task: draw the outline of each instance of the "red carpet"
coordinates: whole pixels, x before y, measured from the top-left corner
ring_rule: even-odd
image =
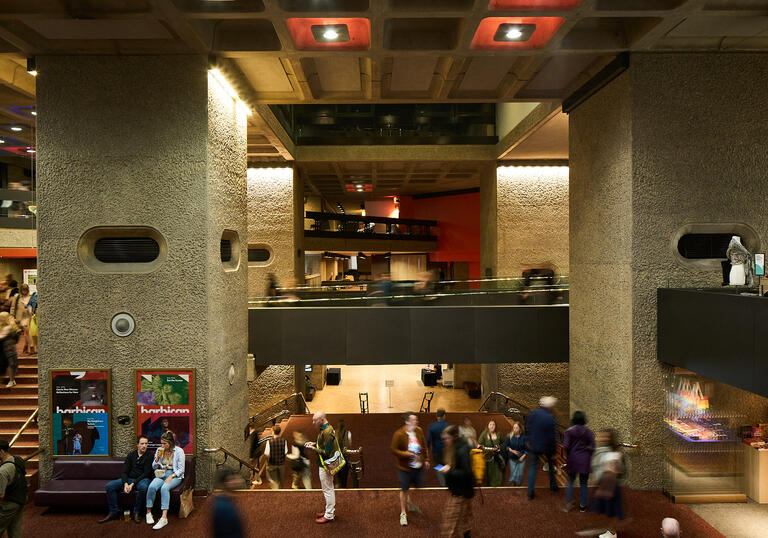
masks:
[[[333,523],[321,526],[313,523],[313,513],[323,508],[321,491],[250,491],[237,494],[237,501],[251,537],[275,536],[279,538],[341,536],[353,538],[402,536],[415,537],[433,537],[438,535],[442,508],[448,494],[445,490],[422,490],[414,493],[414,500],[425,514],[409,516],[409,527],[398,526],[398,491],[343,490],[337,493],[337,519]],[[473,501],[474,520],[473,537],[552,537],[573,536],[578,530],[600,526],[602,519],[594,514],[564,513],[560,509],[564,494],[551,494],[547,489],[538,489],[536,500],[528,501],[523,489],[485,489]],[[95,522],[106,513],[102,511],[75,514],[56,512],[41,515],[43,508],[29,506],[25,513],[22,535],[31,537],[66,536],[81,538],[100,537],[169,536],[189,538],[211,536],[206,499],[195,499],[196,509],[188,519],[181,520],[171,515],[169,526],[160,531],[154,531],[147,525],[120,521],[99,525]],[[680,520],[685,537],[705,538],[724,536],[684,506],[672,504],[660,492],[638,491],[625,491],[626,520],[618,535],[623,538],[658,537],[661,518],[670,516]]]

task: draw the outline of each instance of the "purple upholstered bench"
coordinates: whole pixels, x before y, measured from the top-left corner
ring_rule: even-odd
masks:
[[[106,506],[105,484],[121,476],[123,459],[99,458],[85,458],[60,458],[54,461],[54,469],[52,479],[34,492],[34,501],[36,506]],[[184,477],[181,484],[171,492],[171,504],[178,506],[181,493],[187,489],[195,487],[195,456],[186,456]],[[136,492],[127,495],[121,492],[118,499],[122,507],[134,506]]]

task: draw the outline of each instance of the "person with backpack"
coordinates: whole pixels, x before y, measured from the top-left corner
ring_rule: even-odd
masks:
[[[7,531],[8,538],[21,538],[21,531],[23,510],[27,500],[27,487],[25,463],[23,459],[10,453],[10,446],[8,441],[0,438],[0,535]]]
[[[7,374],[9,378],[6,388],[10,388],[16,385],[15,376],[16,378],[18,367],[18,357],[16,349],[16,345],[19,337],[24,332],[16,323],[15,319],[7,312],[0,312],[0,348],[2,349],[5,360],[7,364]]]
[[[451,495],[444,509],[441,527],[441,537],[450,538],[456,536],[470,538],[472,523],[472,499],[474,495],[474,485],[475,479],[470,457],[470,446],[467,440],[459,435],[458,427],[451,425],[444,429],[441,435],[444,448],[444,466],[440,466],[438,471],[444,474],[446,483]]]

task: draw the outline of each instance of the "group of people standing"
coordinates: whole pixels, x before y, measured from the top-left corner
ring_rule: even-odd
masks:
[[[0,376],[3,372],[9,377],[5,388],[11,388],[16,385],[16,378],[18,370],[18,361],[17,344],[21,339],[24,343],[23,354],[33,355],[37,353],[37,326],[36,321],[37,299],[37,292],[31,292],[27,284],[18,285],[17,281],[9,274],[0,283]]]

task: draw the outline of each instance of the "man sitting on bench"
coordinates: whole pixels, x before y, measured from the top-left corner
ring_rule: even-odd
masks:
[[[135,487],[137,494],[132,516],[135,523],[141,523],[146,504],[146,494],[150,481],[154,476],[152,465],[152,456],[147,452],[148,438],[144,436],[139,436],[137,444],[137,450],[129,453],[124,462],[121,477],[109,482],[105,485],[109,514],[97,523],[103,523],[120,518],[118,500],[118,492],[121,490],[128,495]]]

